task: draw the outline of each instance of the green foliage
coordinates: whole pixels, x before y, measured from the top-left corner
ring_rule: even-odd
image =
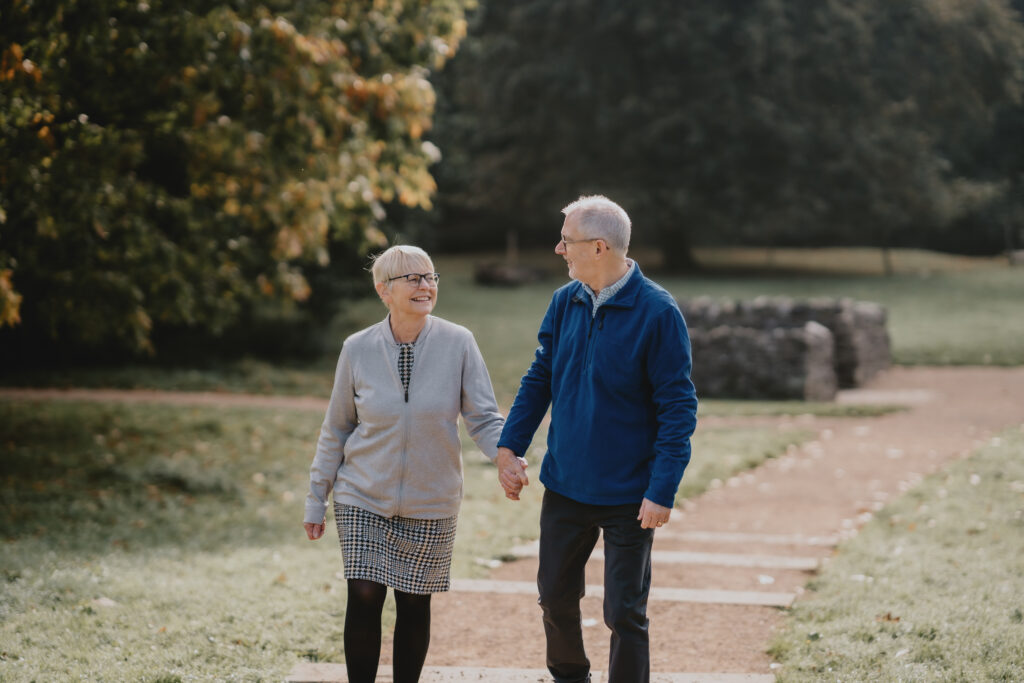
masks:
[[[991,202],[1006,190],[1000,170],[987,161],[994,113],[1018,100],[1024,59],[1024,29],[1004,1],[915,0],[910,2],[820,0],[682,3],[671,0],[637,3],[600,0],[533,0],[517,3],[485,2],[459,55],[440,79],[443,102],[436,135],[447,156],[440,171],[443,204],[455,220],[466,216],[535,236],[558,221],[558,210],[579,193],[601,191],[621,201],[637,222],[658,235],[670,266],[687,263],[693,241],[744,240],[765,243],[897,244],[903,231],[934,229]],[[468,232],[453,232],[450,243],[474,239]]]
[[[428,208],[435,185],[427,167],[438,158],[437,148],[421,137],[431,124],[435,94],[426,76],[451,56],[465,31],[464,0],[412,3],[385,0],[178,2],[152,4],[133,0],[47,1],[16,0],[0,9],[0,326],[21,323],[31,336],[95,348],[109,343],[135,351],[151,351],[155,328],[200,328],[219,333],[258,310],[291,311],[311,297],[310,277],[330,264],[351,268],[358,255],[385,242],[380,227],[389,204]]]
[[[933,476],[881,511],[855,538],[844,544],[814,584],[813,592],[797,602],[783,632],[777,638],[771,650],[783,665],[777,673],[779,681],[1016,681],[1024,678],[1024,627],[1021,616],[1024,605],[1024,557],[1019,550],[1024,539],[1024,513],[1020,507],[1024,490],[1024,425],[995,438],[974,455]]]

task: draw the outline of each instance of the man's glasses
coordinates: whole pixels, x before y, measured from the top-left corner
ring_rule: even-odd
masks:
[[[391,282],[395,280],[404,280],[414,286],[418,287],[423,280],[429,285],[437,285],[440,275],[436,273],[425,273],[419,274],[415,273],[411,273],[389,278],[386,282]]]
[[[566,239],[563,234],[560,240],[561,244],[566,245],[566,246],[571,244],[585,242],[591,242],[599,240],[603,238],[594,238],[570,239]]]

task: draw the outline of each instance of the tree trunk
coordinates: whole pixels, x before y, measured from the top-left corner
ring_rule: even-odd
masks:
[[[881,246],[881,252],[883,268],[883,274],[887,277],[891,277],[894,273],[891,255],[891,249],[887,246]]]
[[[518,231],[514,229],[509,229],[506,234],[506,253],[505,260],[507,264],[514,265],[518,263],[519,252],[518,243]]]
[[[700,267],[693,254],[692,246],[688,237],[682,230],[663,230],[660,236],[660,242],[663,254],[663,269],[670,272],[692,272],[700,269]]]
[[[882,259],[883,273],[886,277],[890,277],[894,274],[894,270],[892,262],[890,244],[890,228],[886,225],[882,227],[880,235],[880,250]]]
[[[1015,219],[1019,216],[1024,215],[1019,209],[1012,209],[1007,211],[1003,221],[1004,245],[1006,252],[1009,266],[1014,266],[1024,264],[1024,252],[1018,252],[1014,237],[1015,229],[1017,227]],[[1024,235],[1024,230],[1019,233]]]

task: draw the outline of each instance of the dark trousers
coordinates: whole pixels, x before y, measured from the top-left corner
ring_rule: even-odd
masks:
[[[547,667],[557,683],[584,683],[590,680],[590,662],[585,653],[582,632],[580,601],[585,591],[585,565],[593,550],[601,529],[604,535],[604,622],[611,630],[611,644],[607,680],[611,683],[645,683],[650,679],[648,620],[646,610],[651,580],[651,552],[654,530],[641,528],[638,520],[639,504],[608,506],[583,504],[547,490],[542,501],[538,585],[547,643]]]

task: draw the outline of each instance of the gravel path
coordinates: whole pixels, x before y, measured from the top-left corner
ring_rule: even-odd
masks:
[[[907,401],[908,411],[872,418],[795,418],[802,428],[814,429],[819,436],[797,451],[742,474],[688,503],[656,537],[655,551],[690,551],[725,555],[782,556],[826,560],[835,551],[829,541],[853,535],[880,507],[947,463],[970,453],[998,431],[1024,423],[1024,368],[896,368],[876,380],[867,390],[844,393],[843,401]],[[780,607],[654,601],[650,605],[653,671],[662,672],[771,673],[771,662],[765,650],[786,614]],[[539,610],[531,596],[454,592],[435,598],[430,665],[544,668],[544,640]],[[812,572],[803,570],[655,562],[653,580],[654,587],[786,592],[801,593]],[[588,596],[583,602],[587,648],[595,668],[604,669],[608,654],[607,629],[603,626],[600,599]],[[534,580],[536,561],[527,557],[493,570],[491,578],[512,581]],[[601,561],[591,560],[587,583],[601,585]]]

